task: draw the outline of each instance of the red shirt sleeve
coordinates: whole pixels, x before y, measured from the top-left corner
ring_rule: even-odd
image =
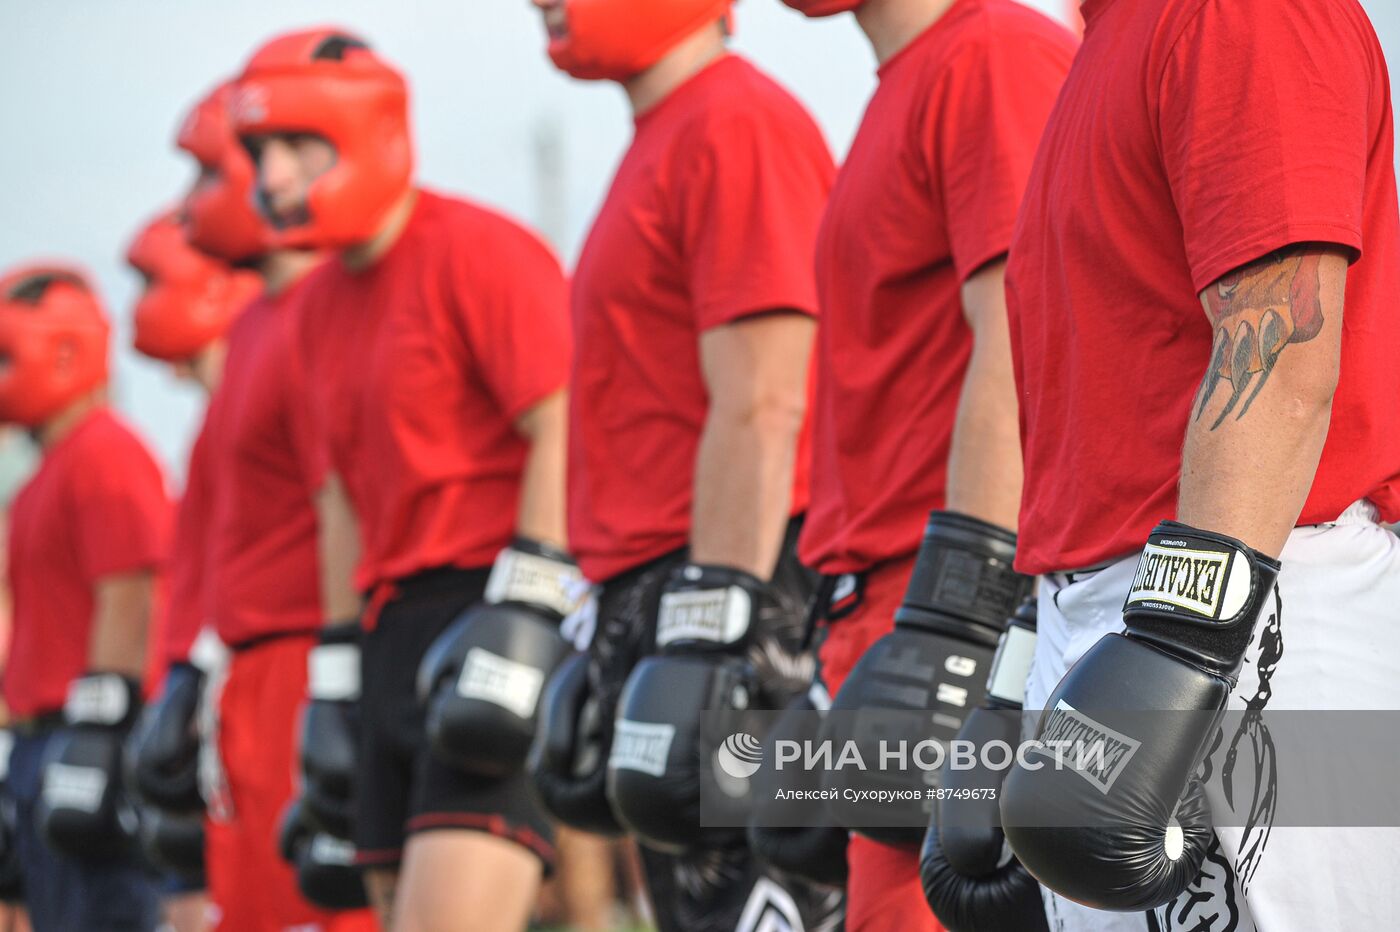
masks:
[[[1371,47],[1333,2],[1278,3],[1273,0],[1208,0],[1185,26],[1169,50],[1157,95],[1160,145],[1165,170],[1183,226],[1185,245],[1195,287],[1199,292],[1226,273],[1292,243],[1312,241],[1340,244],[1359,254],[1368,139],[1367,120]]]
[[[572,333],[568,316],[567,285],[558,259],[541,241],[512,222],[495,218],[501,227],[487,232],[492,249],[486,261],[454,263],[453,288],[459,320],[464,329],[473,365],[502,412],[512,421],[543,399],[566,387],[572,355]],[[481,238],[470,241],[471,251],[480,250]]]
[[[812,126],[765,111],[750,111],[731,116],[721,126],[710,126],[679,190],[682,255],[699,330],[704,331],[755,313],[778,309],[792,309],[815,316],[818,310],[813,265],[817,232],[835,169],[824,142]]]
[[[120,436],[103,451],[102,462],[80,472],[73,486],[78,526],[75,530],[79,566],[86,582],[93,584],[104,577],[156,568],[166,560],[169,543],[171,508],[161,471],[151,454],[132,437]]]
[[[1008,252],[1016,217],[1041,135],[1070,65],[1062,46],[1037,41],[995,42],[990,35],[970,44],[948,64],[925,113],[925,137],[930,177],[939,188],[933,193],[943,204],[954,266],[961,281]]]

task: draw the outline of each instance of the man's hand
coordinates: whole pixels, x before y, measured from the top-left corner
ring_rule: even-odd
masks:
[[[1184,447],[1178,518],[1185,523],[1234,537],[1267,555],[1278,555],[1296,522],[1314,478],[1330,422],[1331,403],[1338,379],[1347,260],[1341,247],[1305,243],[1281,250],[1222,277],[1201,294],[1202,306],[1215,331],[1211,359],[1193,405]]]
[[[154,577],[151,571],[139,571],[100,578],[95,585],[95,608],[89,646],[87,668],[118,673],[137,680],[143,677],[147,655],[146,647],[152,612]]]
[[[805,417],[808,391],[808,370],[817,321],[805,315],[784,311],[751,317],[704,332],[700,338],[701,369],[709,395],[708,414],[698,450],[694,482],[690,559],[695,563],[732,567],[766,580],[774,570],[791,506],[791,493],[798,440]]]
[[[358,523],[342,481],[336,473],[328,473],[315,498],[318,526],[318,552],[323,616],[331,620],[358,617],[361,608],[360,597],[354,588],[353,574],[360,555],[360,544]]]
[[[567,452],[567,393],[561,390],[536,403],[517,418],[515,428],[530,444],[530,451],[523,471],[516,532],[519,536],[561,547],[565,546],[565,467]]]
[[[947,508],[1011,530],[1016,529],[1023,477],[1017,404],[1012,366],[1005,288],[1005,259],[981,268],[964,283],[961,293],[964,315],[973,333],[973,348],[961,390],[948,463]]]

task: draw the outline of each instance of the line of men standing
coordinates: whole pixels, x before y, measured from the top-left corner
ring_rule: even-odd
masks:
[[[1379,407],[1400,388],[1381,351],[1400,325],[1379,303],[1400,268],[1388,88],[1375,36],[1352,0],[1251,16],[1211,2],[1088,0],[1086,43],[1013,0],[786,0],[810,17],[853,12],[880,62],[879,85],[840,172],[802,104],[727,46],[730,0],[536,0],[559,69],[624,88],[636,130],[567,285],[558,261],[532,232],[483,206],[415,186],[406,80],[359,35],[329,27],[276,36],[190,111],[177,140],[201,169],[179,210],[144,227],[128,258],[148,283],[135,313],[137,349],[185,368],[211,393],[169,545],[168,505],[155,461],[105,404],[107,326],[93,289],[76,269],[27,265],[0,278],[0,418],[31,428],[45,459],[14,505],[11,552],[16,634],[4,690],[18,738],[8,779],[26,905],[37,929],[153,928],[159,892],[135,850],[166,868],[169,895],[209,891],[189,929],[522,929],[556,856],[555,825],[638,837],[654,916],[664,930],[970,928],[929,883],[929,852],[858,822],[796,837],[720,829],[700,818],[700,710],[726,704],[777,710],[821,694],[848,708],[883,702],[882,650],[972,654],[979,690],[997,635],[977,654],[974,631],[999,629],[1040,574],[1040,637],[1019,680],[1033,709],[1058,690],[1121,690],[1091,668],[1115,630],[1137,551],[1170,536],[1235,555],[1252,575],[1239,617],[1278,637],[1260,592],[1323,589],[1351,615],[1335,635],[1361,644],[1400,594],[1400,550],[1375,522],[1400,518],[1400,440]],[[1192,835],[1172,885],[1119,876],[1116,858],[1008,826],[1016,854],[1042,883],[961,893],[1062,928],[1176,928],[1172,902],[1247,904],[1268,928],[1323,927],[1326,896],[1279,906],[1303,879],[1332,890],[1343,867],[1297,869],[1307,844]],[[1170,681],[1185,641],[1233,688],[1248,644],[1202,647],[1146,602],[1127,615],[1129,634],[1156,647],[1142,679]],[[1313,32],[1352,48],[1300,78],[1274,67],[1279,47]],[[1074,792],[1013,772],[1004,805]],[[1353,677],[1361,707],[1388,708],[1396,678]],[[1352,907],[1358,917],[1395,916],[1379,885]],[[1232,868],[1208,890],[1195,870],[1210,855]],[[1273,663],[1274,689],[1303,682]],[[1226,38],[1252,55],[1206,54]],[[1369,651],[1379,674],[1394,652]]]

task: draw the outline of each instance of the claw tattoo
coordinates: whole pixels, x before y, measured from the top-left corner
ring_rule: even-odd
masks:
[[[1220,383],[1228,383],[1232,393],[1210,429],[1216,428],[1238,407],[1237,419],[1245,414],[1269,378],[1285,345],[1307,342],[1317,336],[1323,326],[1319,270],[1321,255],[1295,246],[1276,253],[1221,278],[1206,294],[1207,313],[1215,330],[1210,366],[1200,389],[1195,417],[1199,419]]]

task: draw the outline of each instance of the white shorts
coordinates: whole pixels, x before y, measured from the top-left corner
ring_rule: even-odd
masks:
[[[1400,539],[1377,523],[1375,508],[1365,501],[1354,504],[1335,522],[1294,529],[1281,555],[1277,606],[1260,621],[1229,706],[1295,710],[1400,710]],[[1395,863],[1400,851],[1400,828],[1300,828],[1256,824],[1243,814],[1232,822],[1244,828],[1220,828],[1201,876],[1186,893],[1154,915],[1104,912],[1083,907],[1042,889],[1051,929],[1057,932],[1364,932],[1400,929],[1400,884]],[[1138,558],[1135,554],[1094,572],[1049,574],[1040,581],[1037,649],[1028,679],[1025,708],[1040,709],[1068,669],[1103,635],[1123,629],[1121,611]],[[1275,768],[1255,766],[1256,780],[1272,781]],[[1214,792],[1209,798],[1214,813],[1232,809]]]

